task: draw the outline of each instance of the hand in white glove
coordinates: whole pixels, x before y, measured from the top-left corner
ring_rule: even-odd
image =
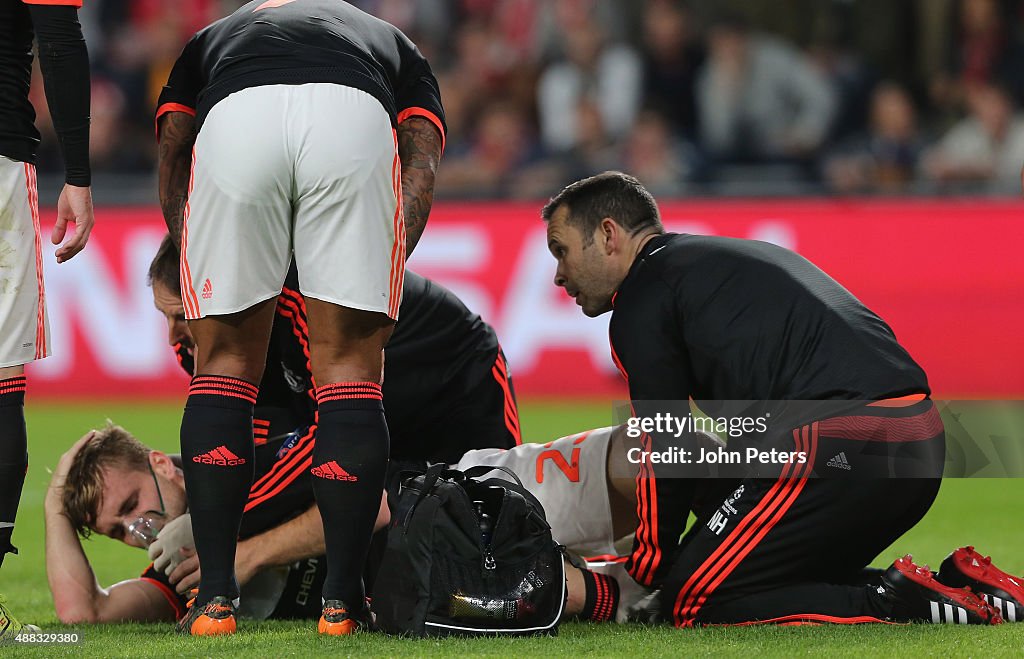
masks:
[[[183,549],[194,551],[195,546],[191,522],[191,515],[186,513],[171,521],[164,526],[148,549],[149,558],[153,561],[155,569],[169,575],[188,555]]]

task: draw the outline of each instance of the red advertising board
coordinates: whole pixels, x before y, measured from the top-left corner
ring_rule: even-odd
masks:
[[[909,351],[925,368],[937,396],[1024,398],[1024,203],[1013,201],[956,200],[840,201],[826,200],[712,201],[665,202],[661,209],[668,230],[767,240],[797,250],[839,281],[888,322]],[[507,353],[520,396],[581,396],[624,397],[625,389],[608,355],[607,316],[588,320],[552,281],[555,261],[548,255],[538,204],[438,204],[409,267],[451,288],[496,328]],[[184,379],[167,345],[164,319],[153,309],[145,274],[163,231],[158,207],[98,209],[97,227],[86,251],[59,267],[49,254],[46,271],[54,356],[30,367],[32,396],[139,397],[183,396]],[[53,210],[43,212],[44,225],[53,220]]]

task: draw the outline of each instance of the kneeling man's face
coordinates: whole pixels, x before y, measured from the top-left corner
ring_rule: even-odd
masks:
[[[194,358],[195,345],[186,319],[182,300],[178,291],[173,291],[159,282],[153,281],[152,288],[155,308],[166,318],[168,330],[168,342],[172,347],[180,343]]]
[[[580,228],[569,222],[568,206],[562,205],[555,210],[547,224],[547,238],[549,250],[557,262],[554,284],[564,289],[582,309],[583,313],[591,318],[612,310],[612,297],[623,280],[599,230],[590,236],[585,236]]]

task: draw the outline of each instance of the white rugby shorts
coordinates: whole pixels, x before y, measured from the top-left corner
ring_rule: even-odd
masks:
[[[613,427],[607,427],[564,437],[545,444],[523,444],[507,450],[494,448],[473,450],[466,453],[454,468],[462,470],[481,465],[506,467],[516,474],[527,488],[542,504],[555,541],[581,556],[616,555],[607,478],[607,459]],[[484,476],[509,479],[499,470]]]
[[[0,367],[17,366],[48,356],[50,352],[50,337],[44,290],[42,252],[35,166],[0,156]]]
[[[404,278],[405,234],[401,200],[401,175],[396,136],[387,112],[375,98],[360,90],[331,83],[256,86],[231,94],[213,107],[198,134],[194,150],[188,203],[186,207],[181,265],[182,297],[188,319],[234,313],[279,295],[293,252],[297,264],[300,289],[305,296],[351,308],[383,313],[397,320]]]

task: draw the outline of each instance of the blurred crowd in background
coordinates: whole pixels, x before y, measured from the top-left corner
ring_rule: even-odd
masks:
[[[636,174],[656,195],[889,194],[1018,194],[1024,144],[1024,0],[356,0],[352,3],[402,28],[428,57],[441,84],[449,133],[436,191],[441,198],[546,198],[574,179],[611,168]],[[96,173],[152,184],[156,155],[153,125],[154,103],[182,46],[195,31],[244,3],[232,0],[88,0],[81,12],[93,66],[92,155]],[[38,76],[33,88],[44,142],[39,171],[60,174],[61,167]]]

